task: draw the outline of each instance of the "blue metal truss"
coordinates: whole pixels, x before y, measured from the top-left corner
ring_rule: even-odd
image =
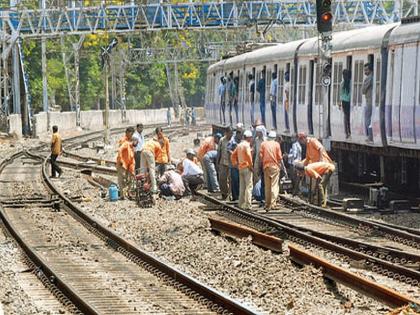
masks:
[[[124,5],[118,6],[75,7],[49,8],[42,10],[10,9],[0,11],[0,28],[5,36],[17,35],[24,38],[47,36],[58,36],[63,33],[79,34],[100,32],[123,33],[147,30],[214,29],[223,29],[243,27],[258,24],[262,25],[271,24],[296,27],[313,27],[316,21],[315,6],[315,0],[274,0],[270,1],[257,1],[189,3],[173,4],[168,3]],[[395,22],[405,15],[401,10],[396,10],[395,3],[402,1],[386,0],[338,0],[333,2],[334,18],[334,24],[346,23],[358,26]],[[413,12],[418,10],[418,4],[414,1],[411,7],[406,11]],[[413,11],[412,6],[416,7]]]

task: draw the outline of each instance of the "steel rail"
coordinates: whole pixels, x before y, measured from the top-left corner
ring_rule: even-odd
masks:
[[[368,229],[379,233],[396,241],[413,247],[420,248],[420,235],[411,234],[411,233],[374,222],[357,218],[346,214],[316,206],[303,201],[298,201],[294,199],[288,197],[284,195],[280,195],[280,199],[297,207],[302,208],[298,210],[310,210],[311,215],[318,215],[324,218],[329,218],[350,225],[360,228],[368,228]]]
[[[156,273],[162,273],[171,279],[175,283],[175,287],[179,285],[187,287],[189,291],[192,290],[207,300],[229,312],[236,314],[256,314],[255,311],[250,309],[227,296],[215,290],[165,263],[156,257],[146,252],[133,243],[124,239],[111,230],[104,226],[92,217],[86,213],[56,188],[48,176],[46,168],[47,168],[48,158],[44,158],[32,153],[28,152],[26,154],[33,158],[39,159],[43,161],[42,172],[42,176],[45,183],[49,190],[55,195],[59,196],[65,206],[65,210],[73,217],[80,222],[95,234],[100,234],[105,240],[108,243],[118,251],[125,255],[130,259],[137,263],[144,263],[152,267]]]
[[[289,258],[300,265],[311,265],[322,269],[324,277],[334,281],[339,282],[355,290],[382,302],[392,307],[398,307],[413,303],[420,304],[420,302],[410,297],[401,294],[391,289],[376,283],[340,267],[306,251],[288,243],[289,254]],[[282,240],[271,235],[259,232],[253,229],[217,218],[209,217],[209,219],[212,230],[241,238],[245,238],[251,236],[254,244],[267,249],[278,252],[282,252]],[[256,235],[258,235],[258,241],[254,242]]]
[[[299,244],[311,244],[322,248],[332,252],[346,256],[353,260],[361,262],[368,268],[375,272],[379,272],[393,278],[410,284],[417,285],[420,283],[420,272],[400,265],[397,265],[376,257],[350,249],[332,242],[310,234],[303,231],[297,227],[291,227],[275,220],[259,214],[242,210],[238,208],[223,202],[202,192],[196,192],[199,196],[208,201],[221,207],[221,211],[229,213],[235,216],[235,218],[242,219],[249,223],[260,225],[272,229],[284,237]]]

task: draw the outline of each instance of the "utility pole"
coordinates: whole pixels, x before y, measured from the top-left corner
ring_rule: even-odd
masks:
[[[332,21],[333,19],[331,7],[331,0],[316,0],[317,20],[317,28],[320,35],[320,58],[322,70],[321,83],[323,87],[322,100],[323,105],[322,108],[322,139],[328,139],[330,134],[329,121],[329,88],[331,84],[331,52],[332,48],[331,44],[332,36]]]
[[[47,74],[47,70],[46,49],[46,37],[42,35],[41,42],[42,70],[42,75],[43,97],[43,111],[47,113],[49,109],[48,100],[48,91]],[[41,8],[43,11],[42,15],[44,16],[46,8],[46,0],[41,0]],[[46,20],[44,17],[43,22],[42,31],[43,33],[46,26]]]
[[[114,38],[110,44],[105,48],[102,47],[101,60],[102,65],[104,74],[105,86],[105,102],[104,125],[104,141],[105,145],[109,145],[110,143],[109,117],[109,83],[108,76],[110,64],[110,55],[112,50],[119,42]]]

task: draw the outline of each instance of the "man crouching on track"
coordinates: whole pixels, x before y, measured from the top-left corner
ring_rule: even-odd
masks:
[[[304,171],[306,175],[317,180],[317,185],[322,197],[322,207],[326,207],[328,194],[327,193],[327,189],[331,175],[335,170],[334,164],[327,162],[318,162],[312,163],[306,166],[301,162],[295,162],[294,164],[295,168],[299,171]]]
[[[135,171],[135,164],[134,151],[133,147],[132,138],[134,131],[134,127],[128,127],[125,132],[125,136],[119,140],[119,145],[117,158],[116,165],[118,176],[118,183],[120,191],[120,198],[123,199],[128,196],[128,190],[130,186],[131,181]]]
[[[54,125],[52,128],[53,133],[51,143],[51,158],[50,156],[51,164],[51,178],[55,178],[57,173],[59,178],[62,174],[62,170],[58,165],[56,161],[58,157],[62,152],[62,140],[60,135],[58,132],[58,126]]]

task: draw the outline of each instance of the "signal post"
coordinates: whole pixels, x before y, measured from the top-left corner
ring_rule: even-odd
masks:
[[[328,141],[330,133],[329,126],[329,88],[331,84],[331,53],[332,47],[331,43],[332,37],[332,25],[333,17],[331,7],[331,0],[316,0],[317,20],[317,27],[319,34],[320,43],[319,44],[321,68],[322,70],[321,83],[323,87],[322,100],[323,105],[322,108],[322,136],[328,147]]]

